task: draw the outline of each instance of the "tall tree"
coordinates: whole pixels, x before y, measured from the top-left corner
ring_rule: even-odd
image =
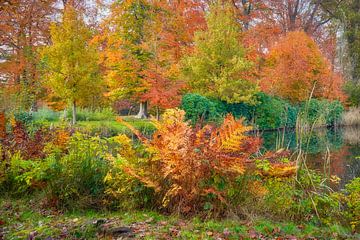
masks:
[[[56,95],[70,103],[73,111],[72,118],[72,123],[76,124],[76,107],[79,102],[101,91],[101,86],[102,82],[99,75],[98,58],[97,49],[88,44],[91,37],[91,33],[81,18],[73,7],[69,5],[65,9],[62,23],[59,25],[52,24],[51,29],[51,36],[52,44],[43,50],[43,60],[45,64],[45,75],[46,83]]]
[[[241,29],[236,20],[234,12],[228,3],[223,4],[219,1],[210,7],[210,12],[206,19],[207,25],[207,30],[198,32],[195,37],[195,46],[194,53],[184,59],[184,74],[190,86],[197,92],[204,95],[221,99],[230,103],[243,102],[251,102],[257,90],[257,85],[253,79],[254,70],[252,62],[248,60],[246,49],[240,44],[240,37]]]
[[[146,82],[143,77],[142,73],[146,68],[146,63],[150,57],[150,53],[144,50],[142,46],[145,39],[145,23],[149,18],[149,6],[145,0],[130,0],[129,1],[115,2],[111,5],[111,11],[110,15],[104,22],[104,29],[100,36],[98,36],[100,42],[102,42],[105,50],[103,56],[103,62],[107,70],[105,78],[110,89],[109,96],[115,99],[131,98],[140,103],[140,110],[137,116],[140,118],[147,118],[147,101],[142,101],[141,96],[146,90]]]
[[[330,1],[326,4],[324,4],[324,8],[331,14],[338,18],[342,22],[345,29],[344,33],[347,41],[347,45],[348,53],[350,60],[350,71],[351,77],[354,82],[360,83],[360,0],[337,0],[335,1]]]
[[[147,118],[148,103],[158,109],[176,106],[179,102],[179,94],[183,84],[176,80],[179,72],[178,63],[182,56],[191,46],[193,33],[202,19],[198,12],[197,4],[189,0],[179,2],[134,0],[115,2],[111,8],[111,14],[104,22],[104,30],[97,40],[105,50],[103,54],[103,60],[106,70],[106,79],[110,90],[109,95],[116,99],[130,98],[140,103],[140,109],[137,118]]]
[[[331,66],[327,59],[323,56],[315,42],[304,32],[290,32],[275,45],[271,50],[266,59],[266,63],[262,73],[261,87],[263,91],[285,98],[293,102],[299,102],[308,99],[311,94],[315,97],[320,97],[332,99],[342,99],[342,93],[341,89],[342,85],[342,79],[331,71]]]
[[[41,86],[39,82],[39,76],[36,66],[39,59],[37,52],[38,47],[48,44],[49,40],[49,27],[52,17],[57,11],[55,4],[55,0],[44,1],[26,0],[5,0],[0,2],[0,80],[4,87],[16,88],[16,92],[24,95],[22,103],[24,108],[28,108],[35,105],[40,95]]]

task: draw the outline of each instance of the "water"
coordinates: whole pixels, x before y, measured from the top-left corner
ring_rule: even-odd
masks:
[[[348,181],[356,177],[360,177],[360,127],[341,127],[343,128],[332,129],[320,128],[322,129],[317,129],[311,134],[308,146],[303,146],[307,155],[307,165],[314,169],[335,175],[341,178],[340,186],[344,186]],[[296,134],[292,129],[284,133],[281,131],[273,131],[260,133],[263,139],[263,150],[275,150],[282,147],[287,148],[292,152],[296,150]],[[328,150],[330,153],[330,160],[328,163],[326,158]]]

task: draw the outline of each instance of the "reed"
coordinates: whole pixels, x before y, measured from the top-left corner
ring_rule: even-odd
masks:
[[[360,126],[360,109],[359,107],[357,108],[351,108],[343,114],[342,119],[342,125],[347,126]]]

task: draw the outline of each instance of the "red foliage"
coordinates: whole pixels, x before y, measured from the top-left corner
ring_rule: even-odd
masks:
[[[151,69],[144,71],[144,77],[149,85],[148,90],[142,97],[142,101],[148,101],[151,106],[155,106],[163,109],[176,107],[180,104],[181,98],[180,91],[184,88],[185,84],[184,84],[179,81],[172,80],[167,78],[159,71],[155,68],[156,69]]]
[[[58,131],[50,132],[43,129],[38,130],[31,136],[27,131],[23,123],[16,121],[12,128],[12,132],[6,136],[6,137],[3,141],[3,147],[10,155],[19,152],[24,160],[29,159],[33,159],[44,158],[46,154],[44,151],[44,148],[47,143],[54,141],[54,144],[58,142],[60,147],[64,144],[64,140],[59,140],[58,135],[53,133],[58,133]]]

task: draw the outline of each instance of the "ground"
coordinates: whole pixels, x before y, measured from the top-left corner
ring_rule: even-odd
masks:
[[[255,219],[251,221],[244,221],[232,219],[224,220],[202,220],[198,217],[189,218],[185,219],[177,216],[166,216],[158,213],[145,211],[141,212],[99,211],[90,211],[64,212],[57,210],[48,210],[41,206],[40,201],[28,199],[0,198],[0,239],[115,239],[293,239],[360,239],[360,235],[351,235],[339,226],[318,226],[309,223],[304,225],[292,223],[272,222],[262,219]]]

